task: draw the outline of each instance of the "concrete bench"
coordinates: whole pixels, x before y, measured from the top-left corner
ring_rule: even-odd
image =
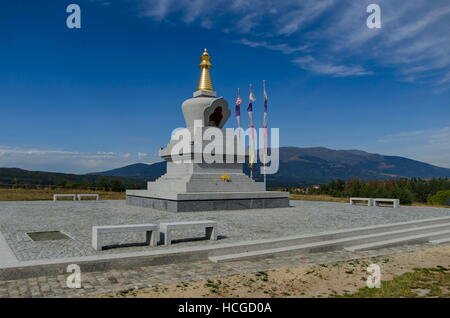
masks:
[[[94,200],[99,200],[99,194],[77,194],[77,198],[78,200],[82,200],[82,197],[93,197],[96,199]]]
[[[373,199],[371,198],[363,198],[357,197],[353,197],[351,198],[350,199],[350,204],[352,205],[356,205],[356,201],[367,201],[367,206],[373,206]]]
[[[396,208],[400,207],[400,203],[399,199],[381,198],[376,198],[372,200],[374,201],[373,202],[374,206],[379,206],[379,203],[392,203],[392,207],[395,208]]]
[[[217,222],[211,221],[186,221],[188,222],[183,222],[161,223],[160,226],[160,233],[161,241],[166,245],[171,245],[171,231],[177,229],[201,227],[205,228],[206,238],[212,240],[217,240]]]
[[[101,238],[101,234],[110,233],[136,232],[146,232],[146,244],[152,246],[156,246],[158,241],[159,235],[158,226],[155,224],[135,224],[131,225],[119,225],[97,226],[93,226],[92,231],[92,245],[94,249],[98,251],[102,250],[103,244]]]
[[[53,197],[53,201],[57,201],[57,198],[62,197],[72,197],[74,201],[77,199],[76,194],[54,194]]]

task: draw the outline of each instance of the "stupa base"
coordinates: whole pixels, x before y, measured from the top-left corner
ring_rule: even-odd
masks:
[[[168,195],[162,195],[151,192],[147,190],[127,190],[126,203],[130,205],[138,206],[172,212],[185,212],[206,211],[229,210],[256,209],[289,207],[289,198],[287,192],[273,191],[247,192],[224,192],[220,193],[216,192],[180,193]]]

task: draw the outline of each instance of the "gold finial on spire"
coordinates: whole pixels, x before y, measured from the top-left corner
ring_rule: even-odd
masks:
[[[211,59],[208,53],[206,47],[200,59],[201,63],[199,64],[199,68],[201,68],[201,72],[200,79],[198,85],[197,90],[212,91],[213,91],[212,81],[211,80],[210,76],[209,69],[212,68]]]

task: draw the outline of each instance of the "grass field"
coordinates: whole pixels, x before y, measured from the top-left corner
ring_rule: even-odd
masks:
[[[100,200],[121,200],[125,199],[125,192],[98,191],[74,189],[0,189],[0,201],[24,201],[47,200],[53,200],[53,194],[63,194],[94,193],[100,195]]]
[[[349,198],[339,197],[334,197],[326,195],[314,195],[294,194],[290,194],[290,199],[296,200],[315,201],[337,202],[345,202],[345,203],[349,202]]]
[[[290,199],[295,200],[315,201],[334,202],[338,202],[347,203],[349,202],[349,198],[343,197],[334,197],[326,195],[314,195],[294,194],[290,194]],[[439,205],[430,205],[432,204],[414,202],[410,205],[414,206],[431,207],[444,208],[450,208],[449,206]]]
[[[337,297],[356,298],[406,298],[427,297],[450,298],[450,268],[446,268],[442,266],[438,266],[431,268],[416,268],[411,272],[400,275],[389,281],[382,281],[381,288],[370,288],[366,287],[359,289],[356,293],[346,294]]]

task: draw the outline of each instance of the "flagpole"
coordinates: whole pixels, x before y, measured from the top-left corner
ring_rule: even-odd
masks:
[[[265,165],[264,167],[264,189],[267,190],[266,185],[266,176]]]
[[[266,84],[264,79],[263,81],[264,103],[264,120],[263,127],[264,137],[263,135],[264,141],[263,155],[264,175],[264,186],[265,190],[267,190],[266,183],[266,160],[267,152],[266,154],[267,148],[267,99]]]
[[[249,158],[250,178],[253,179],[253,170],[254,150],[254,142],[255,144],[254,135],[254,122],[253,107],[253,103],[256,99],[254,97],[252,89],[252,84],[249,84],[249,88],[250,92],[249,97],[249,105],[247,109],[248,115],[249,113],[250,127],[250,137],[251,143],[250,141],[251,149],[251,153]],[[250,146],[249,149],[250,151]]]
[[[253,166],[251,154],[249,152],[250,157],[249,158],[250,178],[253,179]],[[252,123],[250,117],[250,133],[252,137],[253,131]],[[250,145],[252,149],[251,150],[253,153],[253,139],[254,138],[250,137]],[[249,98],[249,103],[252,103],[251,96],[251,94]],[[252,91],[252,87],[250,83],[249,88],[250,86],[250,92]],[[250,146],[249,149],[250,151]]]
[[[266,167],[264,162],[264,185],[265,191],[267,189],[266,186]]]

